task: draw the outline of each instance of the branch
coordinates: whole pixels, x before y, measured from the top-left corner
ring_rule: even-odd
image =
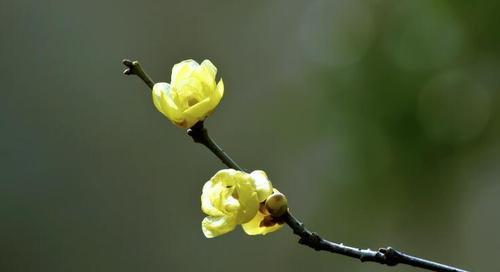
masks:
[[[194,142],[202,144],[215,154],[222,162],[230,168],[235,169],[241,171],[246,171],[241,167],[228,155],[223,151],[221,147],[217,145],[215,141],[209,136],[207,130],[204,126],[203,121],[199,121],[191,128],[187,130],[187,134],[192,137]]]
[[[390,247],[385,248],[381,248],[377,251],[373,251],[369,249],[362,249],[346,246],[332,242],[322,238],[317,234],[306,229],[303,223],[299,222],[289,211],[282,216],[285,223],[292,229],[294,233],[300,237],[299,243],[310,247],[318,251],[323,250],[351,257],[356,258],[363,262],[374,262],[390,266],[394,266],[398,264],[405,264],[433,271],[444,272],[465,272],[467,271],[456,268],[416,257],[403,253]],[[245,171],[233,161],[214,141],[209,137],[207,129],[204,127],[203,122],[199,122],[187,131],[188,135],[193,138],[194,142],[203,144],[208,148],[227,166],[236,170]]]
[[[362,249],[346,246],[332,242],[322,238],[317,234],[306,229],[303,223],[299,221],[288,211],[281,217],[293,231],[293,233],[300,237],[298,242],[318,251],[323,250],[358,259],[362,262],[374,262],[390,266],[394,266],[398,264],[405,264],[433,271],[442,272],[467,272],[467,271],[416,257],[403,253],[390,247],[385,248],[381,248],[377,251],[373,251],[369,249]],[[202,120],[187,130],[187,134],[193,138],[194,142],[202,144],[215,154],[224,164],[230,168],[242,171],[246,171],[241,167],[226,153],[222,149],[208,134],[208,132]],[[125,59],[122,63],[128,67],[123,73],[126,75],[136,75],[140,78],[152,89],[154,85],[154,81],[143,70],[138,61],[132,61]]]
[[[306,229],[303,223],[299,221],[289,212],[283,216],[285,221],[296,235],[300,237],[299,243],[310,247],[318,251],[323,250],[359,259],[362,262],[374,262],[390,266],[394,266],[398,264],[405,264],[433,271],[446,272],[465,272],[467,271],[456,268],[416,257],[403,253],[390,247],[385,248],[381,248],[377,251],[373,251],[369,249],[362,249],[346,246],[329,241],[322,238],[317,234]]]
[[[124,65],[128,67],[123,72],[123,74],[128,75],[136,75],[141,79],[142,79],[147,86],[151,89],[152,89],[155,83],[154,82],[151,78],[142,68],[139,62],[137,61],[133,61],[126,59],[125,58],[122,62]]]

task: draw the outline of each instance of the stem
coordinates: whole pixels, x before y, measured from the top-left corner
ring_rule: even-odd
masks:
[[[224,164],[230,168],[235,169],[241,171],[246,171],[236,163],[228,154],[223,151],[221,147],[217,145],[215,141],[208,135],[208,131],[204,126],[204,122],[199,120],[194,126],[187,130],[187,134],[193,138],[194,142],[202,144],[215,154]]]
[[[133,61],[126,59],[125,58],[122,62],[124,65],[128,67],[128,68],[123,71],[123,74],[128,75],[136,75],[141,79],[142,79],[147,86],[151,89],[152,89],[155,83],[154,82],[151,78],[142,68],[142,67],[138,61]]]
[[[296,235],[300,237],[298,242],[314,249],[318,251],[322,250],[358,259],[363,262],[374,262],[390,266],[394,266],[398,264],[405,264],[416,267],[433,271],[442,272],[467,272],[467,271],[438,263],[409,255],[401,252],[390,247],[385,248],[381,248],[377,251],[373,251],[369,249],[362,249],[346,246],[332,242],[322,238],[317,234],[306,229],[303,223],[298,221],[289,211],[279,218],[287,223]],[[212,151],[227,167],[241,171],[246,171],[241,167],[226,153],[222,149],[208,134],[208,132],[204,125],[203,121],[200,121],[188,130],[187,134],[193,138],[194,142],[202,144]],[[152,89],[154,85],[154,81],[143,70],[138,61],[132,61],[125,59],[123,64],[128,67],[123,73],[126,75],[136,75],[140,78]]]
[[[289,212],[282,216],[285,222],[286,222],[296,235],[300,237],[299,243],[310,247],[318,251],[323,250],[359,259],[362,262],[374,262],[390,266],[394,266],[398,264],[405,264],[433,271],[444,272],[465,272],[467,271],[456,268],[408,255],[390,247],[385,248],[381,248],[377,251],[373,251],[369,249],[362,249],[346,246],[329,241],[322,238],[317,234],[306,229],[303,223],[299,221]]]

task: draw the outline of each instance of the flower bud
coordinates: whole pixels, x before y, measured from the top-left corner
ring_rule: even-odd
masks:
[[[267,210],[272,217],[279,217],[286,213],[286,212],[288,208],[287,203],[287,199],[285,195],[274,189],[274,193],[269,196],[266,200],[265,205]]]

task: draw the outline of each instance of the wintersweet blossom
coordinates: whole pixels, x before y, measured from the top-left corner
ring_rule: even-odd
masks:
[[[153,86],[152,95],[154,104],[156,108],[176,125],[185,128],[189,128],[199,121],[201,121],[208,117],[219,103],[224,93],[224,87],[222,79],[216,84],[215,78],[217,69],[210,60],[205,60],[199,65],[195,60],[185,60],[173,66],[171,77],[171,83],[161,82],[157,83]]]
[[[231,169],[225,169],[218,172],[208,181],[204,184],[201,200],[202,211],[208,215],[202,222],[202,228],[204,235],[208,238],[212,238],[226,233],[235,229],[237,225],[242,225],[243,229],[247,234],[252,235],[265,234],[276,230],[281,227],[281,223],[278,222],[267,212],[265,202],[275,191],[265,172],[258,170],[249,174],[244,172]]]

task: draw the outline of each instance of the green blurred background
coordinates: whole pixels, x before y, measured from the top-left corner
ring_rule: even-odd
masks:
[[[499,271],[500,230],[500,95],[500,1],[367,0],[295,1],[151,1],[0,0],[0,271],[267,271],[418,271],[408,266],[388,267],[300,247],[288,228],[264,237],[248,237],[240,230],[215,239],[205,239],[201,231],[200,193],[203,183],[224,166],[209,152],[189,138],[154,109],[148,88],[136,78],[122,76],[122,58],[138,59],[156,81],[169,81],[171,66],[184,59],[213,60],[225,82],[226,94],[215,114],[206,122],[211,134],[244,168],[266,170],[276,187],[288,195],[292,211],[313,230],[334,241],[370,249],[389,245],[412,254],[475,271]]]

